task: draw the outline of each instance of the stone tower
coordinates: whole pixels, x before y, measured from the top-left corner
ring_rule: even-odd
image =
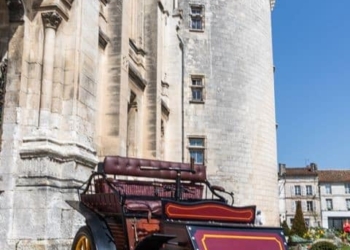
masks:
[[[99,160],[108,154],[189,162],[191,157],[207,166],[210,180],[234,192],[236,205],[256,204],[263,214],[267,225],[278,224],[277,170],[271,25],[271,10],[274,0],[157,0],[0,0],[0,94],[1,116],[0,187],[0,249],[70,249],[71,239],[84,220],[63,201],[76,198],[76,188],[84,182]]]
[[[274,97],[274,85],[271,30],[271,2],[262,0],[232,1],[220,1],[202,0],[200,1],[179,1],[179,8],[183,10],[183,20],[179,34],[184,44],[184,139],[187,147],[191,147],[190,143],[191,138],[200,138],[198,143],[204,146],[204,160],[209,169],[211,181],[223,184],[229,190],[234,190],[236,204],[255,204],[261,209],[267,223],[277,223],[278,215],[277,207],[276,176],[276,131]]]

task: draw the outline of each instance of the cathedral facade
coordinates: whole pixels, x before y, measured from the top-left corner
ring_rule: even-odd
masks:
[[[234,192],[236,206],[254,204],[262,211],[266,225],[278,225],[278,199],[276,137],[271,21],[272,0],[50,0],[0,0],[0,102],[1,106],[0,197],[0,249],[70,249],[71,239],[84,220],[66,204],[64,200],[77,199],[77,189],[87,178],[98,162],[108,155],[117,155],[186,162],[192,157],[197,163],[206,165],[210,181]]]

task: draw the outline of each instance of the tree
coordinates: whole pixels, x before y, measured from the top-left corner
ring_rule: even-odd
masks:
[[[286,220],[283,221],[281,227],[282,225],[283,231],[285,236],[289,236],[290,234],[290,229],[288,225]]]
[[[291,230],[290,235],[294,235],[295,234],[301,237],[303,237],[306,232],[307,232],[307,228],[305,222],[302,211],[301,202],[302,201],[297,201],[296,204],[296,211],[293,222]]]

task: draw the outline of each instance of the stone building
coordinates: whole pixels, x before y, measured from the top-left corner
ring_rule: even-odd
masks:
[[[346,221],[350,221],[350,170],[318,170],[316,163],[311,163],[309,166],[296,168],[288,167],[284,164],[279,164],[279,172],[278,176],[279,182],[279,206],[281,223],[285,220],[290,227],[292,226],[296,210],[296,202],[301,201],[304,218],[308,227],[320,227],[332,229],[342,230],[343,225]]]
[[[239,205],[256,204],[263,214],[267,224],[274,225],[278,224],[278,214],[276,142],[271,25],[271,10],[274,0],[152,0],[0,0],[1,122],[0,182],[0,249],[37,249],[41,246],[51,249],[68,247],[73,236],[83,219],[63,201],[76,198],[76,189],[89,175],[98,161],[107,155],[120,155],[188,162],[191,156],[208,167],[209,178],[215,184],[219,183],[235,193],[235,203]]]
[[[350,221],[350,170],[322,170],[318,171],[319,183],[321,213],[322,215],[322,222],[321,226],[325,228],[335,228],[339,230],[343,229],[343,225],[346,221]]]
[[[321,222],[322,218],[320,200],[318,171],[316,164],[312,163],[305,167],[300,168],[286,167],[284,163],[279,165],[279,196],[280,202],[279,206],[280,210],[280,218],[282,223],[285,219],[290,228],[292,226],[296,210],[297,204],[300,200],[305,222],[308,227],[316,227],[321,226]]]

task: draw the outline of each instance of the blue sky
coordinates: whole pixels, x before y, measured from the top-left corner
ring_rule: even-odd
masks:
[[[293,167],[302,167],[311,162],[317,162],[319,169],[350,169],[350,0],[336,0],[332,1],[320,0],[277,0],[275,8],[272,14],[273,28],[274,63],[276,68],[275,77],[276,117],[279,126],[277,131],[278,145],[278,162]]]

